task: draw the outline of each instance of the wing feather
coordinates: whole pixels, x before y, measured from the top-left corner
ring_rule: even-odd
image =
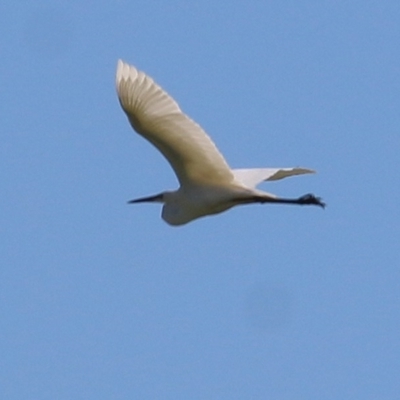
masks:
[[[307,168],[295,167],[297,168],[267,168],[245,169],[237,169],[231,170],[236,180],[245,185],[251,188],[255,188],[258,184],[264,181],[268,181],[279,180],[291,176],[311,173],[315,173],[315,171]]]
[[[116,85],[120,103],[135,131],[153,144],[166,158],[174,170],[181,184],[206,181],[210,183],[219,183],[233,180],[233,175],[226,161],[210,138],[201,127],[182,112],[178,104],[159,86],[147,75],[119,59],[117,68]]]

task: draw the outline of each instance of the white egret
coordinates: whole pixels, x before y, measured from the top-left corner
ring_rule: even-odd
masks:
[[[316,172],[310,169],[297,168],[231,169],[212,141],[200,126],[183,113],[177,103],[159,86],[149,76],[119,59],[116,76],[116,86],[120,103],[135,131],[154,145],[165,157],[174,169],[180,184],[179,189],[129,201],[129,203],[152,202],[163,203],[162,217],[169,225],[183,225],[197,218],[222,212],[238,205],[254,203],[275,203],[325,206],[321,199],[311,194],[292,199],[278,197],[272,194],[256,189],[256,185],[264,181],[272,181],[290,176]]]

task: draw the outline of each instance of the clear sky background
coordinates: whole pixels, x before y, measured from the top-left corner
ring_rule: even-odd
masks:
[[[0,398],[5,400],[136,399],[364,399],[395,400],[400,397],[400,179],[400,1],[388,1],[239,1],[205,0],[200,2],[132,0],[42,1],[3,0],[0,4],[1,188],[0,205]],[[218,145],[232,167],[302,166],[316,169],[318,174],[261,185],[265,190],[287,197],[313,192],[327,202],[328,208],[257,205],[237,208],[217,216],[204,218],[175,229],[161,221],[159,205],[126,205],[127,200],[178,187],[174,174],[160,154],[131,129],[117,99],[114,82],[116,63],[119,57],[147,72],[178,101],[184,111],[201,124]]]

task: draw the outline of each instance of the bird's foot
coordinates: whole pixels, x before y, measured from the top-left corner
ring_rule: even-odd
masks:
[[[322,201],[320,197],[317,197],[312,194],[307,194],[298,198],[298,204],[303,205],[317,205],[323,208],[325,208],[326,204]]]

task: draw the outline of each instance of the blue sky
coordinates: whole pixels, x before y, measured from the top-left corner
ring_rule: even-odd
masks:
[[[397,399],[400,391],[400,259],[399,255],[400,149],[400,3],[396,1],[210,1],[195,2],[182,1],[3,1],[0,5],[1,164],[0,229],[1,250],[0,289],[0,397],[8,400],[81,399]],[[126,200],[178,187],[175,176],[159,152],[132,131],[118,103],[114,85],[115,67],[119,57],[149,73],[212,137],[232,167],[304,166],[316,169],[318,174],[262,185],[265,190],[287,197],[313,192],[326,200],[328,209],[275,206],[242,207],[174,229],[161,221],[159,205],[127,206]]]

